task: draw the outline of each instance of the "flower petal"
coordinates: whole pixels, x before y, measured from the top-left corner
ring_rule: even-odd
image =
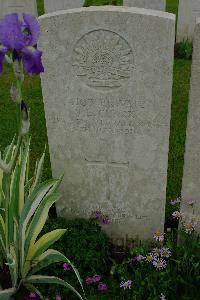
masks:
[[[0,73],[2,73],[4,60],[5,60],[5,56],[7,51],[7,48],[5,47],[0,46]]]
[[[36,45],[39,38],[40,31],[40,27],[38,22],[35,16],[28,14],[23,14],[24,23],[25,29],[28,29],[28,34],[25,34],[26,45],[28,46],[32,46]]]
[[[14,13],[6,15],[5,16],[0,22],[0,43],[4,45],[6,47],[13,50],[16,49],[16,50],[20,50],[25,46],[24,39],[24,38],[21,27],[21,23],[18,18],[18,14]]]
[[[42,72],[44,72],[44,70],[41,59],[42,53],[42,52],[38,50],[33,47],[26,47],[28,48],[24,48],[22,51],[23,56],[22,57],[25,69],[27,73],[32,74],[38,74]]]

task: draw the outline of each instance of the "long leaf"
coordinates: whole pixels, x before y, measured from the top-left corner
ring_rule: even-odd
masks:
[[[15,288],[11,288],[6,290],[0,291],[0,299],[3,300],[10,300],[12,295],[14,295],[16,291]]]
[[[45,224],[48,217],[48,213],[50,208],[55,202],[59,200],[60,196],[60,193],[55,193],[49,196],[50,197],[45,198],[37,209],[28,228],[26,236],[25,247],[26,250],[34,245],[36,240],[38,236],[42,230]],[[28,251],[25,251],[25,255],[26,253]]]
[[[51,180],[38,186],[34,191],[28,198],[25,203],[20,217],[19,228],[20,249],[21,259],[20,265],[21,273],[23,270],[24,261],[25,257],[24,254],[25,248],[24,250],[25,242],[25,235],[27,228],[27,226],[31,218],[35,212],[37,208],[43,200],[46,197],[57,187],[59,180]]]
[[[26,280],[26,282],[34,284],[56,284],[64,286],[70,289],[71,290],[82,300],[84,299],[77,290],[68,283],[63,280],[60,279],[56,277],[50,276],[45,276],[35,275],[31,275],[33,276],[29,276]]]
[[[44,235],[31,247],[30,248],[27,256],[27,260],[30,261],[34,259],[45,251],[63,235],[66,231],[66,229],[57,229],[55,230],[50,232]]]
[[[30,275],[32,275],[44,268],[52,264],[59,262],[66,262],[71,265],[72,268],[75,273],[78,280],[83,291],[84,293],[84,291],[80,276],[78,271],[68,258],[67,260],[67,258],[64,255],[57,251],[52,249],[49,249],[41,255],[39,256],[35,259],[36,263],[33,267],[31,271]]]
[[[30,140],[29,140],[24,151],[21,151],[20,160],[21,158],[20,167],[20,175],[19,192],[19,214],[20,216],[24,205],[25,197],[25,190],[26,181],[27,169],[29,157],[30,145]]]
[[[31,187],[30,192],[31,193],[40,182],[42,175],[43,168],[45,155],[45,150],[44,152],[40,159],[36,164],[35,170],[33,183]]]

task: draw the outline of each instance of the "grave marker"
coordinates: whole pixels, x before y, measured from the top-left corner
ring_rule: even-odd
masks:
[[[84,8],[59,12],[40,17],[41,28],[40,47],[44,52],[45,75],[41,75],[52,167],[54,176],[58,176],[65,172],[62,188],[63,197],[57,205],[58,214],[70,218],[90,217],[93,212],[100,209],[113,219],[113,225],[107,226],[107,231],[114,240],[126,238],[127,241],[137,237],[142,239],[151,237],[156,230],[163,230],[164,225],[170,121],[173,63],[173,54],[175,27],[175,19],[174,15],[156,11],[124,7],[105,6]]]
[[[188,118],[185,153],[184,170],[182,188],[182,196],[183,200],[181,205],[182,211],[186,216],[187,220],[190,220],[193,213],[193,207],[187,205],[187,201],[191,199],[195,200],[194,208],[194,212],[200,222],[200,155],[199,157],[200,139],[199,129],[200,127],[200,102],[199,104],[200,94],[199,86],[200,84],[200,20],[198,18],[194,36],[193,49],[193,54],[192,71],[190,87],[190,96]],[[200,233],[200,223],[198,227]]]
[[[150,9],[156,10],[165,11],[166,7],[166,0],[123,0],[123,5],[126,6],[136,7]]]
[[[77,8],[83,7],[85,0],[44,0],[45,13],[49,13],[54,12],[60,10],[64,10],[68,9]]]
[[[6,14],[14,12],[21,13],[28,13],[37,16],[37,5],[36,0],[0,0],[0,16],[2,16]]]

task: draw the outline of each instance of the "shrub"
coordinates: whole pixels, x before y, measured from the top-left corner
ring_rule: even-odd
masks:
[[[188,59],[192,59],[193,46],[192,42],[191,42],[187,40],[180,42],[175,45],[175,58]]]

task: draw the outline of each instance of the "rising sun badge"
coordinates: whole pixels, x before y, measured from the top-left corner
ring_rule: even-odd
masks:
[[[127,41],[122,37],[116,33],[108,30],[99,29],[91,32],[87,33],[79,39],[75,46],[73,56],[73,68],[76,74],[87,86],[104,90],[119,88],[131,77],[133,68],[133,52]]]

